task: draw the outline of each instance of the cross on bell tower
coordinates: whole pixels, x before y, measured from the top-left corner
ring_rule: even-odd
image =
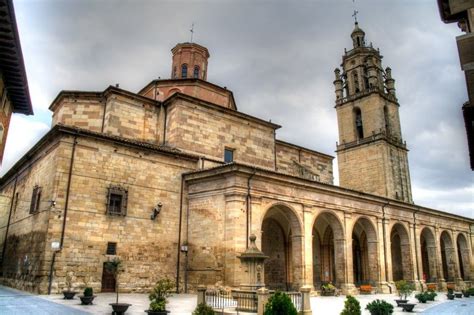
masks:
[[[357,11],[354,11],[355,24],[351,35],[353,48],[345,52],[342,58],[342,72],[338,67],[335,71],[336,110],[338,119],[339,139],[337,151],[340,181],[340,186],[403,201],[412,203],[411,187],[408,164],[406,144],[403,140],[401,131],[399,115],[399,105],[395,92],[395,81],[392,77],[391,68],[382,69],[382,56],[378,49],[374,49],[371,45],[367,46],[365,40],[365,33],[359,26],[357,19]]]

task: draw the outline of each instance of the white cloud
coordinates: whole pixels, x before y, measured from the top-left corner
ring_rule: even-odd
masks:
[[[33,120],[32,118],[21,115],[14,114],[12,117],[8,134],[2,167],[0,170],[0,176],[2,176],[44,135],[49,129],[49,125],[43,122]]]

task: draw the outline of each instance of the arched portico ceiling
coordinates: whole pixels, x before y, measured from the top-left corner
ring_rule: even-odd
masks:
[[[429,246],[435,246],[435,239],[433,231],[428,227],[424,227],[421,232],[420,236],[424,239]]]
[[[408,232],[406,228],[403,224],[399,223],[395,223],[392,227],[390,235],[391,235],[392,238],[397,233],[400,238],[401,244],[404,245],[409,245],[409,236]]]
[[[266,219],[272,219],[276,221],[281,227],[286,235],[288,236],[290,229],[293,235],[302,235],[302,230],[300,221],[298,217],[292,208],[284,204],[279,203],[273,205],[269,207],[264,216],[262,222]]]
[[[447,231],[443,231],[440,236],[440,240],[446,248],[453,248],[453,244],[451,236]]]
[[[336,215],[330,212],[321,212],[315,219],[313,226],[313,234],[318,233],[321,239],[322,239],[328,227],[331,227],[335,240],[344,240],[344,234],[343,227]]]
[[[365,233],[368,241],[370,242],[377,241],[377,235],[376,230],[372,222],[368,218],[364,217],[359,217],[355,222],[353,226],[353,234],[360,236],[364,231]]]

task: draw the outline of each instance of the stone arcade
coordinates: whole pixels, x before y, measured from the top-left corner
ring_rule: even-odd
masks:
[[[71,275],[75,286],[80,287],[86,282],[97,291],[113,291],[113,281],[102,265],[115,254],[123,259],[126,269],[120,281],[124,291],[144,292],[162,276],[175,278],[180,290],[195,290],[198,284],[236,286],[249,282],[244,265],[239,259],[249,246],[249,236],[255,233],[257,246],[268,257],[264,264],[262,281],[271,289],[296,289],[306,284],[318,291],[322,283],[332,282],[344,292],[354,293],[361,284],[371,284],[380,292],[391,292],[395,280],[406,279],[421,285],[436,283],[441,290],[450,281],[460,287],[470,285],[473,278],[472,239],[471,230],[474,220],[412,204],[406,145],[402,137],[394,81],[389,68],[383,70],[379,51],[365,44],[365,34],[356,23],[352,36],[354,47],[344,53],[341,70],[335,70],[336,106],[340,139],[337,147],[341,187],[333,185],[332,156],[275,139],[275,132],[280,126],[238,111],[231,91],[207,82],[209,51],[196,43],[182,43],[174,47],[170,79],[153,81],[136,94],[113,86],[98,92],[61,91],[51,105],[54,127],[1,179],[0,240],[4,250],[1,282],[14,287],[44,293],[50,284],[53,293],[64,289],[66,274]]]

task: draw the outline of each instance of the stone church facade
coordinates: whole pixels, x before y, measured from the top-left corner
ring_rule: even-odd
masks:
[[[51,105],[53,128],[0,180],[0,243],[4,249],[1,264],[1,283],[36,292],[58,292],[65,288],[66,275],[71,277],[75,287],[91,286],[97,291],[111,291],[114,285],[103,264],[117,255],[124,261],[125,271],[119,281],[122,291],[145,292],[160,278],[166,276],[175,280],[179,290],[194,290],[198,285],[238,287],[245,284],[247,271],[238,258],[248,248],[250,235],[257,235],[257,246],[267,255],[261,280],[269,288],[289,290],[310,284],[317,291],[323,283],[332,282],[344,292],[354,293],[361,284],[371,284],[381,292],[392,292],[394,280],[413,280],[419,287],[433,282],[442,290],[451,282],[459,287],[470,286],[474,275],[472,252],[472,219],[416,205],[412,202],[406,145],[402,137],[394,82],[389,69],[383,70],[379,51],[365,44],[365,33],[356,25],[352,34],[353,48],[345,52],[341,70],[335,69],[336,105],[340,139],[337,147],[341,187],[333,185],[332,156],[276,139],[275,132],[280,126],[238,111],[232,92],[207,81],[209,51],[196,43],[182,43],[174,47],[170,79],[153,81],[136,94],[113,86],[98,92],[61,91]]]

